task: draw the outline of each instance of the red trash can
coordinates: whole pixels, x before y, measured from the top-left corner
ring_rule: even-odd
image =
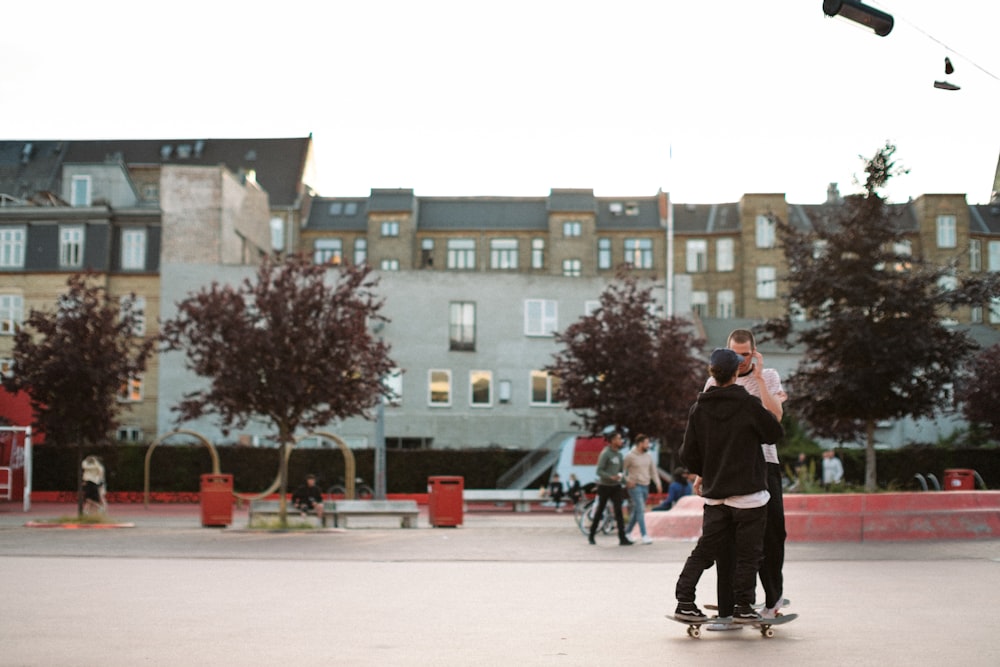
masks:
[[[433,527],[454,527],[463,524],[463,506],[464,478],[459,476],[436,476],[428,478],[428,516],[429,524]]]
[[[201,474],[200,497],[202,526],[207,527],[220,526],[224,527],[232,524],[233,508],[233,476],[229,474]]]
[[[944,472],[944,490],[975,490],[975,471],[970,469],[946,469]]]

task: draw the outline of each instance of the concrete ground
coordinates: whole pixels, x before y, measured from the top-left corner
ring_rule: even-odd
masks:
[[[112,529],[27,528],[24,523],[72,514],[76,507],[36,503],[27,516],[17,502],[0,505],[0,665],[72,666],[337,664],[342,665],[561,665],[648,664],[659,659],[686,665],[803,665],[1000,664],[1000,639],[991,613],[1000,594],[1000,540],[788,544],[785,569],[786,593],[800,617],[767,640],[751,629],[687,638],[684,626],[663,619],[674,610],[673,585],[693,542],[660,540],[649,546],[618,547],[616,538],[606,537],[590,547],[568,513],[467,512],[460,528],[429,528],[423,515],[418,529],[404,530],[374,519],[368,527],[306,532],[246,531],[246,511],[237,511],[231,528],[201,528],[199,506],[112,506],[110,517],[135,527]],[[708,570],[699,589],[699,603],[714,602],[714,570]]]

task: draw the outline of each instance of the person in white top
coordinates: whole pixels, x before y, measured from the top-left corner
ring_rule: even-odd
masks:
[[[784,603],[783,590],[783,568],[786,534],[782,492],[782,477],[776,443],[761,445],[767,466],[767,478],[770,497],[767,506],[767,524],[764,540],[764,556],[758,574],[765,593],[765,609],[760,613],[765,617],[778,616]],[[731,332],[727,340],[727,347],[744,358],[737,372],[736,383],[743,386],[750,394],[760,398],[762,405],[780,421],[783,414],[782,404],[788,397],[782,386],[779,373],[774,368],[765,368],[761,354],[757,349],[753,333],[746,329],[737,329]],[[718,602],[720,617],[732,616],[733,603],[731,582],[734,563],[732,554],[728,553],[717,560]],[[705,389],[716,384],[710,376],[705,385]],[[697,481],[694,492],[699,493]]]

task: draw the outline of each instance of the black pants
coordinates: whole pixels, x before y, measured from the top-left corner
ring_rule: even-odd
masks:
[[[749,509],[740,509],[722,505],[704,505],[702,535],[686,562],[676,584],[675,595],[679,602],[694,602],[697,584],[703,572],[712,566],[722,551],[734,548],[736,557],[730,593],[738,604],[753,604],[755,596],[756,576],[763,553],[763,539],[766,522],[766,506]]]
[[[767,463],[769,500],[767,507],[767,523],[764,535],[764,552],[759,572],[759,576],[765,595],[765,605],[769,608],[773,607],[783,598],[783,568],[786,534],[782,489],[781,469],[779,464]],[[720,617],[731,616],[733,611],[732,582],[735,559],[734,547],[730,545],[717,560],[717,589],[719,612]]]
[[[590,528],[590,538],[594,537],[601,522],[609,498],[612,504],[620,542],[624,542],[626,538],[624,530],[624,523],[622,506],[624,495],[624,489],[619,485],[597,485],[598,499],[598,503],[594,514],[594,518]]]

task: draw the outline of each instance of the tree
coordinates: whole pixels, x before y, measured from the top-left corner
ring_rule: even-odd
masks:
[[[286,525],[287,457],[298,429],[311,429],[359,414],[370,418],[369,410],[388,392],[382,381],[393,366],[388,345],[371,334],[372,323],[388,321],[379,314],[384,302],[374,294],[377,284],[366,265],[329,269],[311,264],[305,256],[290,256],[283,260],[268,257],[258,268],[255,280],[246,279],[237,287],[215,283],[179,303],[177,316],[162,327],[168,349],[186,351],[188,368],[209,381],[208,387],[188,392],[174,409],[179,414],[178,422],[215,413],[226,427],[243,427],[254,415],[266,419],[276,428],[281,453],[279,467],[282,524]],[[327,276],[334,276],[334,285],[327,284]]]
[[[581,421],[574,424],[594,434],[607,426],[626,427],[632,436],[641,432],[658,439],[664,452],[676,451],[668,443],[680,441],[689,409],[703,385],[706,374],[706,362],[697,355],[704,342],[694,335],[691,323],[675,317],[665,318],[656,315],[651,287],[641,287],[635,276],[622,270],[601,295],[599,308],[555,335],[556,342],[564,346],[545,369],[559,380],[555,398],[564,401]]]
[[[1000,440],[1000,376],[996,373],[1000,365],[1000,343],[983,350],[970,361],[956,391],[956,400],[962,404],[962,413],[969,422],[988,426],[990,438]]]
[[[35,416],[35,424],[46,436],[47,443],[64,446],[77,444],[78,513],[82,514],[83,503],[81,469],[84,446],[104,442],[117,427],[119,415],[129,405],[118,402],[117,397],[130,382],[141,378],[156,343],[156,338],[141,339],[133,335],[143,316],[134,294],[120,298],[112,297],[105,286],[99,284],[97,273],[75,274],[67,280],[67,291],[59,296],[54,311],[32,310],[14,337],[13,363],[15,372],[2,380],[4,388],[13,393],[27,391]]]
[[[813,221],[814,229],[801,229],[777,220],[788,268],[787,315],[765,323],[765,332],[788,346],[803,345],[805,355],[787,383],[792,387],[786,406],[799,415],[816,435],[844,442],[864,438],[866,453],[865,489],[876,490],[875,425],[879,420],[928,417],[947,405],[947,389],[975,345],[966,332],[944,324],[942,315],[959,304],[972,303],[984,293],[983,281],[958,278],[951,267],[930,263],[909,252],[899,216],[878,193],[892,176],[905,172],[894,163],[895,146],[887,144],[864,164],[867,175],[863,193],[846,198],[843,207],[832,207],[824,219]],[[792,313],[804,315],[807,323],[793,326]]]

